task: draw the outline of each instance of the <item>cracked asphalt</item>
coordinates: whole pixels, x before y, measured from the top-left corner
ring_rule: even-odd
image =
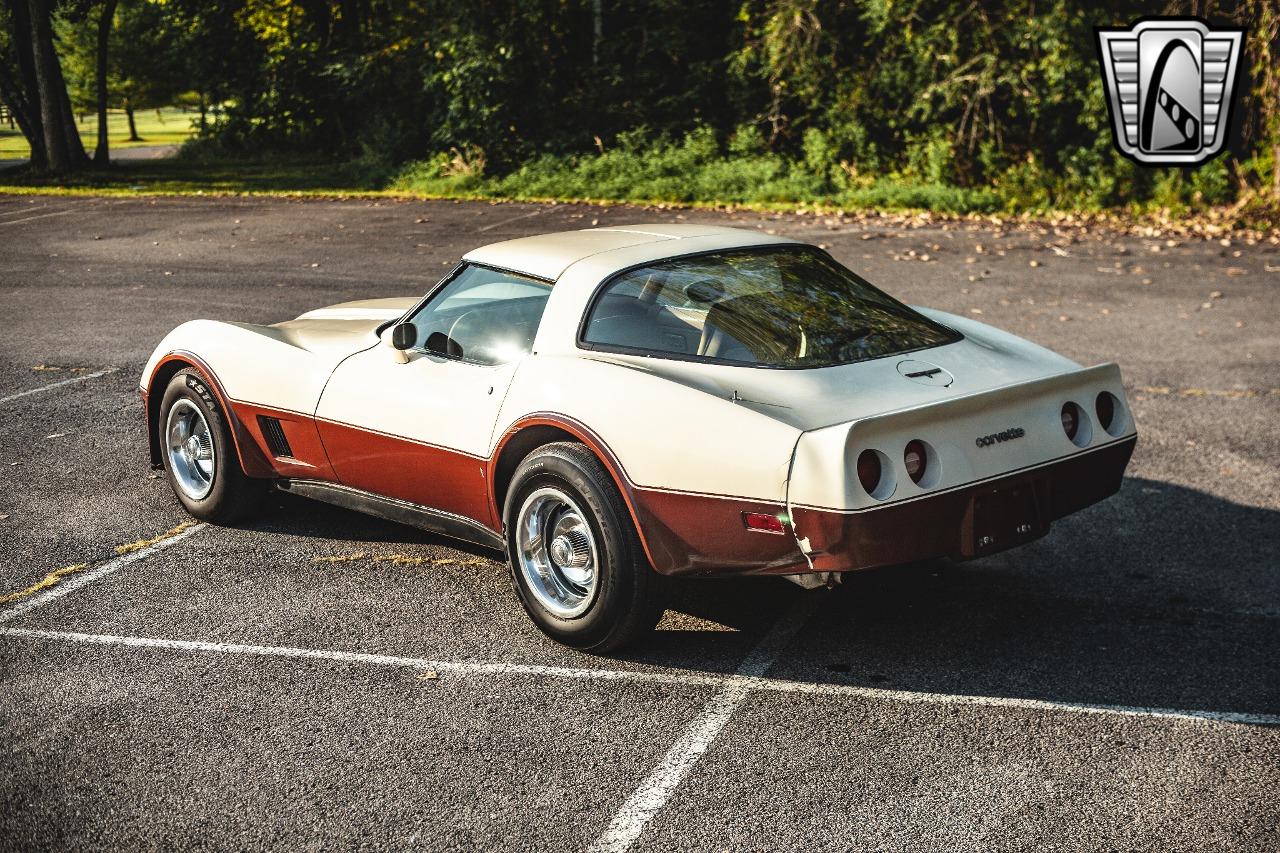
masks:
[[[581,655],[550,643],[527,622],[498,557],[411,529],[282,495],[263,518],[238,528],[207,527],[0,625],[0,838],[5,849],[588,849],[694,722],[789,607],[809,614],[765,674],[787,690],[751,690],[633,841],[636,850],[1274,850],[1280,848],[1280,725],[1280,616],[1280,244],[1234,235],[1202,239],[1043,226],[564,205],[259,199],[88,199],[0,196],[0,597],[73,564],[107,565],[121,545],[161,534],[186,520],[165,482],[148,470],[136,384],[148,352],[171,327],[194,317],[271,323],[344,299],[421,294],[467,249],[536,232],[649,221],[708,221],[776,231],[820,244],[873,282],[907,301],[974,316],[1088,363],[1119,361],[1141,436],[1122,491],[1110,500],[1060,522],[1042,541],[971,563],[916,565],[854,575],[835,591],[804,592],[776,578],[683,584],[652,642],[617,661]],[[39,635],[40,631],[173,642],[168,647]],[[1145,711],[1238,714],[1234,722]],[[444,662],[435,672],[404,659]]]

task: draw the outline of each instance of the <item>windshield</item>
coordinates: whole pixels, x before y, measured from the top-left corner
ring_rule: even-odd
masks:
[[[789,368],[825,367],[903,353],[959,340],[958,333],[928,319],[880,291],[821,252],[804,246],[726,251],[668,261],[623,273],[604,288],[591,310],[582,338],[585,345],[697,360],[723,361],[762,367]]]

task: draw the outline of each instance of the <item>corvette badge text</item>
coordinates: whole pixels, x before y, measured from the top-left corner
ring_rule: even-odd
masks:
[[[1000,432],[978,437],[975,441],[977,447],[981,448],[990,446],[997,443],[1009,441],[1020,438],[1025,436],[1025,430],[1020,427],[1015,427]]]
[[[1202,164],[1223,150],[1229,132],[1233,92],[1239,71],[1243,30],[1238,28],[1212,28],[1205,22],[1195,18],[1147,18],[1127,28],[1097,28],[1095,32],[1115,144],[1121,153],[1138,163],[1150,166],[1193,166]]]

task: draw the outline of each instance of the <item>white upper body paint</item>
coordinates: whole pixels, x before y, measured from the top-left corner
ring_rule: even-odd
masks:
[[[1082,453],[1135,434],[1115,365],[1087,369],[1038,345],[972,320],[925,309],[916,309],[964,336],[955,342],[912,353],[830,367],[779,369],[607,352],[583,348],[578,341],[584,315],[600,285],[621,271],[678,256],[743,247],[796,244],[793,240],[746,230],[696,225],[641,225],[536,236],[489,245],[469,253],[464,260],[554,282],[530,354],[496,368],[466,363],[415,350],[405,365],[377,337],[378,326],[406,315],[421,298],[366,300],[324,308],[272,327],[198,320],[178,327],[160,344],[143,374],[144,387],[158,362],[171,352],[191,352],[208,364],[232,399],[298,412],[453,449],[487,459],[509,427],[531,414],[557,413],[581,422],[608,445],[636,486],[854,511],[903,500]],[[1069,399],[1091,414],[1095,397],[1105,389],[1123,403],[1110,433],[1088,423],[1086,439],[1074,444],[1061,429],[1060,410]],[[873,498],[860,489],[855,472],[858,455],[867,447],[883,451],[895,474],[893,491]],[[936,478],[916,486],[904,473],[902,449],[913,438],[929,443]],[[909,359],[944,368],[955,380],[945,388],[905,379],[898,366]],[[1026,433],[1018,440],[979,448],[976,438],[1016,427]]]

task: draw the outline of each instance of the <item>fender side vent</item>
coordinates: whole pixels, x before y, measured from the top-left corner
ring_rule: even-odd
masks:
[[[290,445],[284,432],[280,420],[275,418],[259,415],[258,420],[260,428],[270,451],[274,457],[293,457]]]

